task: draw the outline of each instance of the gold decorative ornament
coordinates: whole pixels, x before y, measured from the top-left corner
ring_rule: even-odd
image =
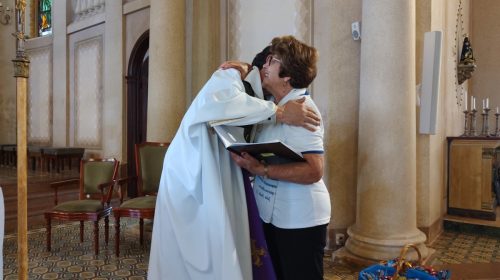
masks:
[[[17,31],[14,35],[18,40],[18,44],[20,40],[24,41],[25,37],[24,31],[25,21],[25,17],[26,1],[22,0],[17,0],[15,5],[16,11],[16,15]],[[18,52],[19,50],[19,45],[18,47]]]
[[[257,247],[256,242],[257,244],[256,240],[252,239],[251,242],[251,250],[252,260],[253,264],[257,267],[259,267],[263,265],[262,259],[261,258],[265,256],[266,256],[266,252],[265,248],[261,247]]]
[[[14,77],[29,78],[29,63],[30,62],[25,53],[24,47],[25,37],[24,31],[25,23],[25,18],[26,0],[17,0],[15,5],[16,11],[16,17],[17,29],[16,33],[11,34],[16,38],[16,57],[13,61],[14,65]]]
[[[29,77],[29,66],[30,60],[25,57],[15,57],[17,58],[12,60],[14,64],[14,77],[18,77],[27,78]]]

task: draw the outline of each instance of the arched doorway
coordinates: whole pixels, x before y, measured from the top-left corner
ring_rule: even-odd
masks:
[[[127,83],[127,164],[127,176],[136,176],[135,167],[135,163],[134,144],[146,141],[147,123],[148,84],[149,45],[149,29],[138,39],[131,53],[126,79]],[[128,185],[128,196],[133,197],[137,196],[135,182]]]

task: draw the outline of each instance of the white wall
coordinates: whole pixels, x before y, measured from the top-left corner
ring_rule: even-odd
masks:
[[[500,107],[500,89],[499,85],[500,79],[500,55],[498,55],[498,46],[500,46],[500,22],[499,18],[500,12],[500,1],[494,0],[471,0],[471,43],[476,61],[477,67],[470,81],[470,92],[477,97],[480,108],[481,99],[489,98],[489,102],[491,110],[489,117],[489,127],[492,132],[495,128],[494,115],[496,107]],[[480,129],[482,122],[478,119],[477,123]]]
[[[254,56],[270,43],[275,36],[292,35],[300,40],[310,43],[312,26],[311,23],[311,13],[312,6],[311,1],[299,0],[284,0],[278,1],[256,0],[252,1],[234,0],[230,1],[229,22],[229,27],[228,38],[232,45],[230,48],[230,59],[237,59],[251,62]]]

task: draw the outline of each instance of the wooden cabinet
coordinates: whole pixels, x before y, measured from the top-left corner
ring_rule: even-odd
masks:
[[[497,156],[500,151],[500,138],[458,137],[448,137],[448,214],[455,215],[459,215],[492,220],[496,219],[495,209],[497,204],[492,186],[495,167],[497,167]]]

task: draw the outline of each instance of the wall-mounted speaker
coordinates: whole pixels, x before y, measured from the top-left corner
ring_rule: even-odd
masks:
[[[361,36],[361,31],[360,22],[358,21],[351,23],[351,28],[352,36],[353,40],[360,40]]]
[[[423,59],[422,70],[422,81],[420,103],[420,113],[419,132],[422,134],[436,134],[437,110],[440,76],[441,44],[442,36],[441,31],[433,31],[424,33]]]

